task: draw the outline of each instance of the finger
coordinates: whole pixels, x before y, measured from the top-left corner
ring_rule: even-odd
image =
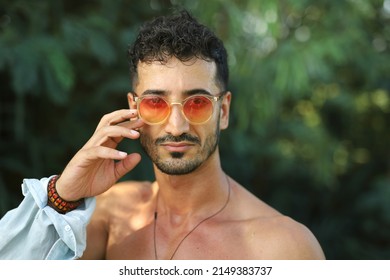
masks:
[[[134,130],[136,130],[145,125],[145,124],[142,119],[137,119],[135,120],[122,122],[122,123],[117,124],[117,126],[120,126],[128,128]]]
[[[123,138],[136,139],[139,137],[139,132],[133,129],[127,128],[123,126],[115,125],[113,126],[107,126],[102,128],[95,132],[95,133],[88,142],[86,146],[87,147],[104,145],[109,147],[114,148],[121,142]]]
[[[122,160],[127,157],[127,153],[122,151],[119,151],[115,149],[107,147],[101,146],[96,146],[91,148],[83,150],[82,152],[85,153],[87,159],[90,160],[103,159]]]
[[[115,168],[116,166],[116,172],[117,180],[118,180],[131,170],[140,162],[141,158],[140,154],[136,153],[135,153],[128,155],[122,160],[116,163]]]
[[[103,116],[96,129],[98,130],[102,127],[106,126],[115,125],[122,122],[127,121],[137,116],[137,110],[135,109],[122,109],[110,113]]]

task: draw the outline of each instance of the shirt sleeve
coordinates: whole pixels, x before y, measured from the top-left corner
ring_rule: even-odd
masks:
[[[47,185],[50,178],[42,178],[41,180],[35,179],[26,179],[23,181],[22,188],[24,199],[18,207],[7,212],[0,221],[0,259],[22,259],[26,260],[37,259],[41,260],[45,259],[60,260],[76,259],[81,257],[86,247],[86,229],[95,208],[96,202],[96,198],[86,198],[82,204],[76,209],[65,214],[61,214],[56,211],[47,205]]]

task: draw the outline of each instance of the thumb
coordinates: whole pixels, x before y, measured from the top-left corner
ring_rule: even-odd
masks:
[[[116,170],[116,175],[118,176],[117,180],[124,176],[124,175],[130,171],[140,162],[141,158],[140,154],[136,153],[133,153],[128,155],[122,160],[117,162],[115,166]]]

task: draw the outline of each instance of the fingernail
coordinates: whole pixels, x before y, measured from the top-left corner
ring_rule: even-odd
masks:
[[[134,136],[139,134],[139,132],[134,130],[130,130],[130,134],[134,135]]]
[[[118,151],[119,155],[122,157],[128,156],[127,155],[127,153],[126,152]]]

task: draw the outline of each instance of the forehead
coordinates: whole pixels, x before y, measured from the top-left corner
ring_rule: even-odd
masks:
[[[141,93],[147,90],[161,90],[169,92],[180,92],[197,88],[201,88],[213,92],[217,91],[218,89],[216,82],[216,67],[215,63],[195,58],[185,62],[180,61],[176,58],[171,58],[165,64],[157,61],[150,63],[146,63],[140,62],[138,65],[138,81],[134,88],[136,92]]]

